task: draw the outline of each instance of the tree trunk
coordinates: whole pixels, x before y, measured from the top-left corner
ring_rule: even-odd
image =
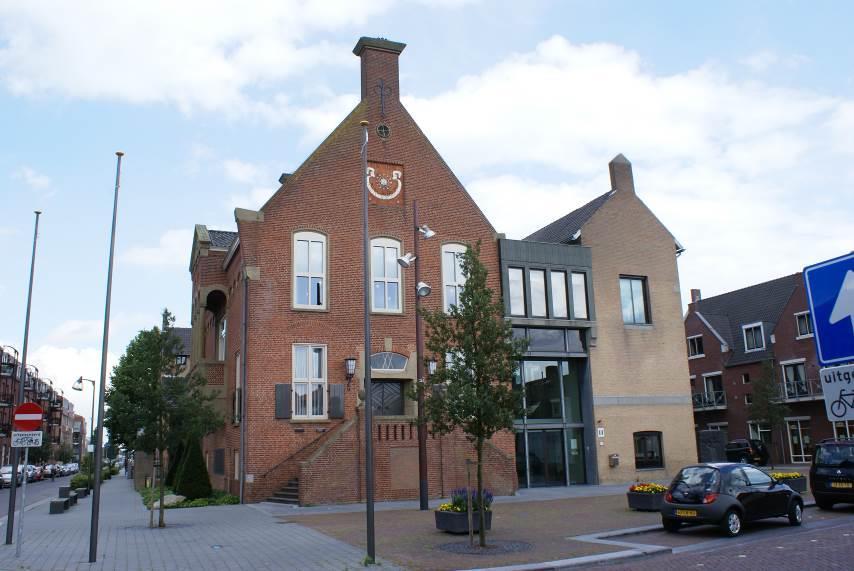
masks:
[[[486,527],[485,523],[486,519],[485,512],[485,508],[483,500],[483,471],[482,467],[483,455],[483,438],[478,436],[477,445],[477,481],[479,524],[479,543],[480,547],[486,547]]]
[[[163,473],[163,449],[162,447],[158,450],[159,464],[160,466],[158,470],[160,505],[158,527],[162,528],[165,527],[165,507],[164,503],[165,491]]]

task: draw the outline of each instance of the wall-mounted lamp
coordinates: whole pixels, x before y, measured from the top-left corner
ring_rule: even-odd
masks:
[[[427,362],[428,375],[432,376],[436,372],[437,366],[437,361],[434,359],[429,359]]]
[[[424,282],[419,282],[416,287],[416,292],[419,297],[425,297],[429,295],[432,290],[431,286]]]
[[[352,357],[347,357],[349,358],[345,358],[346,378],[347,378],[348,386],[352,380],[355,374],[356,364],[356,359]]]
[[[407,253],[397,258],[397,261],[400,266],[404,268],[409,268],[414,261],[416,260],[416,256],[411,253]]]
[[[418,230],[422,235],[425,239],[429,239],[435,236],[436,232],[429,228],[426,224],[422,224],[418,229]]]

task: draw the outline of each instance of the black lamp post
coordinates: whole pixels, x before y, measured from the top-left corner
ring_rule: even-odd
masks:
[[[83,381],[91,382],[93,387],[92,406],[90,421],[90,432],[95,423],[95,409],[96,381],[89,379],[84,379],[81,375],[73,384],[71,389],[83,392]],[[90,456],[88,475],[89,473],[87,488],[91,488],[92,482],[93,461]],[[87,456],[88,454],[88,445],[87,447]],[[81,457],[82,455],[82,448],[81,450]]]

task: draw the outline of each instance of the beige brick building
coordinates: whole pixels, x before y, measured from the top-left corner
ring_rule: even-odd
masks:
[[[612,190],[529,236],[526,240],[548,242],[588,247],[591,255],[590,306],[595,299],[595,317],[589,330],[589,376],[595,434],[588,435],[587,442],[596,452],[588,455],[588,463],[595,457],[599,483],[610,483],[671,478],[682,465],[697,461],[690,392],[686,380],[689,374],[684,345],[679,278],[676,259],[682,249],[674,237],[637,195],[634,186],[631,164],[620,154],[609,164]],[[611,455],[618,455],[618,462],[614,465]]]

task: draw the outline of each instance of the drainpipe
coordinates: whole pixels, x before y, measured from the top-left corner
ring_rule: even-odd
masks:
[[[248,328],[249,278],[244,264],[243,272],[244,276],[243,285],[242,332],[242,350],[240,394],[241,394],[240,405],[240,462],[239,485],[239,500],[241,504],[245,503],[245,490],[247,446],[246,438],[247,430],[246,426],[247,418],[247,395],[246,391],[247,383],[247,364]]]

